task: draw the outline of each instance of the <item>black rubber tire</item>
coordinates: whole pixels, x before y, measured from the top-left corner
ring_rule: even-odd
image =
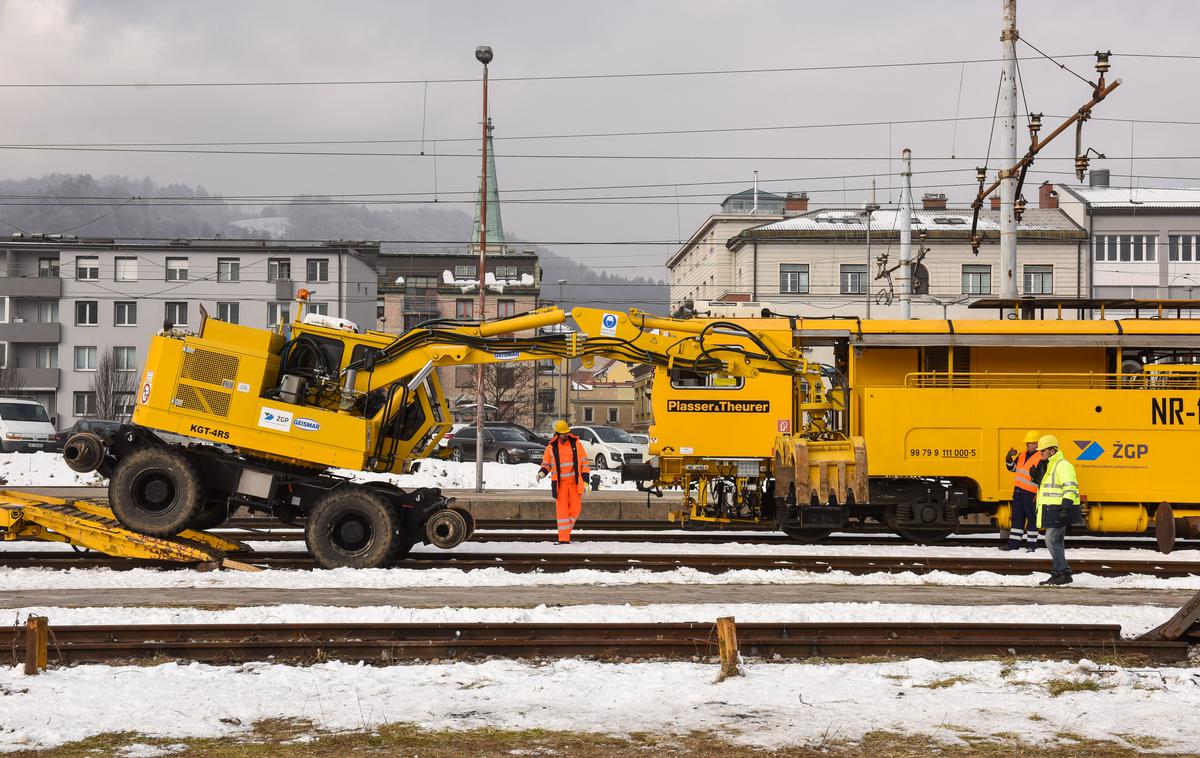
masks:
[[[400,536],[401,522],[396,510],[383,494],[365,487],[351,485],[340,487],[320,497],[307,516],[305,534],[308,550],[319,565],[325,568],[375,568],[388,566],[395,558],[402,543]]]
[[[596,468],[599,470],[608,470],[608,462],[604,454],[602,453],[596,456]]]
[[[502,464],[507,464],[509,463],[507,451],[503,450],[499,450],[497,454],[497,463]]]
[[[807,544],[811,544],[820,542],[827,538],[835,530],[831,529],[813,527],[805,528],[785,527],[781,529],[791,540]]]
[[[455,462],[463,462],[465,458],[462,448],[457,446],[451,447],[450,459]]]
[[[118,462],[109,483],[109,504],[118,521],[128,528],[143,534],[158,537],[171,537],[191,527],[205,502],[205,492],[196,469],[181,451],[169,447],[149,446],[135,450]]]

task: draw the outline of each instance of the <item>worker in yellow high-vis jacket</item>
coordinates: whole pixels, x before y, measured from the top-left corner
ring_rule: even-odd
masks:
[[[1037,464],[1031,473],[1038,484],[1037,498],[1038,526],[1045,529],[1047,546],[1052,560],[1052,574],[1041,585],[1064,585],[1072,582],[1071,571],[1065,556],[1065,536],[1068,526],[1082,522],[1081,514],[1079,484],[1074,466],[1061,452],[1057,438],[1052,435],[1043,435],[1038,442],[1038,448],[1043,460]]]

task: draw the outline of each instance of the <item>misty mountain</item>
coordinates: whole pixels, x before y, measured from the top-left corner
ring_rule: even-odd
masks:
[[[136,180],[125,177],[53,174],[37,178],[0,181],[0,224],[13,233],[60,234],[110,238],[286,238],[296,240],[381,240],[384,252],[463,250],[471,233],[472,217],[459,209],[426,206],[378,209],[321,196],[300,196],[272,205],[246,205],[182,184],[159,185],[149,178]],[[511,247],[537,250],[543,271],[542,297],[557,301],[561,295],[565,305],[611,306],[621,310],[635,307],[657,313],[667,312],[668,285],[641,277],[633,278],[599,271],[545,248],[511,240]]]

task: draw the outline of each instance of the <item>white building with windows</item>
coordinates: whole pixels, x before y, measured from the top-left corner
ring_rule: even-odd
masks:
[[[110,354],[117,372],[129,374],[131,388],[124,395],[128,411],[150,337],[167,322],[185,329],[197,329],[203,307],[211,317],[264,328],[288,321],[297,288],[311,290],[311,310],[349,319],[367,328],[374,328],[377,305],[377,275],[366,259],[378,255],[378,243],[337,242],[310,244],[249,240],[179,240],[152,243],[92,239],[15,236],[0,243],[0,368],[5,384],[0,393],[19,393],[39,400],[62,428],[96,413],[95,379],[104,356]]]
[[[870,214],[871,248],[867,247],[867,212],[854,209],[815,209],[733,232],[722,246],[693,239],[670,258],[672,307],[691,299],[702,311],[705,303],[721,302],[753,314],[767,308],[780,314],[814,316],[866,316],[869,302],[871,318],[899,318],[898,283],[900,209],[890,205]],[[978,228],[984,239],[977,256],[970,247],[971,209],[947,209],[945,195],[929,194],[911,215],[913,255],[921,260],[914,268],[913,316],[927,318],[980,317],[966,307],[976,300],[1000,295],[999,210],[981,210]],[[1018,227],[1018,291],[1020,295],[1074,297],[1086,295],[1086,232],[1058,208],[1027,208]]]
[[[1056,185],[1054,189],[1060,208],[1089,232],[1091,243],[1088,263],[1093,296],[1100,298],[1175,299],[1200,299],[1200,188],[1134,188],[1109,186],[1108,170],[1091,171],[1089,186]]]

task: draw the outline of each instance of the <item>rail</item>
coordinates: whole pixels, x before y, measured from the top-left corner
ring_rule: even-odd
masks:
[[[905,375],[904,388],[1030,389],[1097,389],[1122,390],[1200,390],[1200,365],[1146,367],[1141,373],[1062,373],[1040,372],[1015,373],[997,372],[914,372]]]
[[[311,662],[335,659],[383,664],[420,660],[456,660],[486,657],[543,658],[567,657],[667,659],[690,659],[717,655],[717,634],[712,623],[437,623],[341,623],[208,625],[162,624],[94,626],[54,626],[51,618],[47,659],[50,665],[168,659],[230,664],[261,660]],[[1187,642],[1123,639],[1118,625],[918,623],[806,623],[744,623],[737,626],[739,652],[771,661],[815,657],[848,658],[875,656],[953,658],[1012,655],[1069,658],[1099,655],[1139,656],[1152,661],[1183,661],[1189,656]],[[14,664],[24,646],[24,629],[0,629],[0,650],[10,650]]]

